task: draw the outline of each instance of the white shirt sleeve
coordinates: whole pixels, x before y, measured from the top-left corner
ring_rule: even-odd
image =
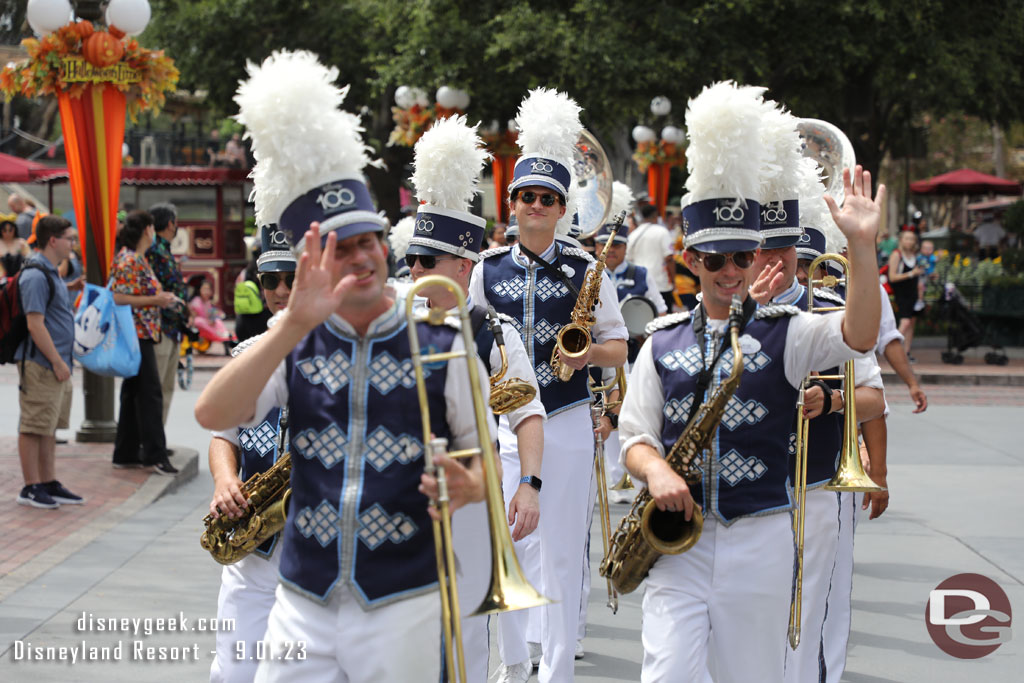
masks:
[[[599,298],[599,304],[594,313],[596,321],[591,330],[592,336],[596,344],[618,339],[624,340],[628,339],[628,333],[620,311],[618,297],[615,284],[611,280],[606,270],[602,275]]]
[[[444,392],[446,404],[446,417],[451,433],[449,448],[456,450],[475,447],[479,443],[468,368],[463,359],[459,358],[449,362],[447,370]],[[481,395],[484,402],[488,432],[488,437],[493,444],[497,438],[497,426],[493,415],[487,407],[489,396],[489,379],[482,361],[474,354],[471,361],[477,364]],[[454,339],[451,351],[459,351],[465,349],[461,334]],[[418,403],[413,409],[418,411]]]
[[[476,305],[486,306],[488,301],[484,287],[483,275],[484,261],[482,260],[473,267],[471,275],[468,293],[469,299],[476,303]]]
[[[661,237],[662,248],[664,257],[668,257],[674,255],[674,241],[671,233],[666,227],[662,227],[661,231],[663,234]]]
[[[650,445],[664,458],[665,453],[660,439],[663,423],[663,412],[664,400],[662,383],[656,369],[652,353],[651,339],[649,337],[641,347],[628,379],[628,389],[619,414],[620,450],[620,461],[624,464],[627,451],[632,446],[639,443]]]
[[[882,390],[884,390],[880,368],[873,354],[863,357],[854,359],[854,381],[856,387],[867,387]]]
[[[650,270],[646,270],[646,280],[647,288],[645,296],[654,303],[658,316],[667,313],[667,307],[654,279],[653,275]]]
[[[211,431],[211,438],[220,438],[230,443],[237,448],[239,447],[238,436],[238,428],[221,431]]]
[[[510,429],[514,432],[523,419],[535,415],[539,415],[546,419],[546,412],[540,400],[540,392],[535,373],[519,334],[510,324],[502,322],[501,326],[506,348],[506,354],[508,362],[508,369],[502,381],[512,378],[519,378],[533,386],[537,393],[531,401],[508,414]],[[497,343],[493,343],[490,352],[490,360],[492,372],[497,373],[501,366],[500,353]]]
[[[842,333],[843,313],[813,314],[802,312],[791,318],[785,345],[784,371],[787,379],[793,387],[798,388],[802,380],[812,371],[819,371],[839,365],[850,359],[861,358],[871,354],[858,352],[846,345]]]
[[[247,421],[238,426],[244,428],[254,426],[260,422],[272,408],[287,406],[289,396],[286,372],[286,362],[282,361],[275,370],[261,392],[257,399],[254,415]]]
[[[880,284],[881,308],[881,314],[879,335],[877,344],[875,349],[877,353],[884,354],[884,349],[894,340],[898,340],[902,343],[904,339],[903,335],[898,331],[891,303],[888,295]]]

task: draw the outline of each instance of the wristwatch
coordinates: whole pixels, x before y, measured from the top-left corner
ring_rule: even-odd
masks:
[[[612,426],[613,431],[618,428],[619,419],[619,415],[615,413],[610,412],[606,412],[602,415],[608,418]]]
[[[520,480],[520,484],[528,484],[532,487],[539,492],[542,486],[542,481],[539,477],[530,475],[531,476],[523,476]]]

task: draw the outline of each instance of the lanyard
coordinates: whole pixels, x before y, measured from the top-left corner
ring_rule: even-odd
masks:
[[[723,353],[730,344],[729,335],[724,335],[721,344],[715,353],[709,366],[707,362],[704,346],[705,316],[705,310],[702,302],[698,308],[693,324],[694,333],[700,337],[699,347],[702,359],[702,368],[698,375],[695,399],[691,404],[686,423],[688,425],[692,421],[700,406],[704,402],[706,393],[711,381],[712,374]],[[745,328],[746,323],[756,308],[756,303],[749,297],[743,302],[743,321],[741,325],[740,332]]]
[[[556,245],[554,262],[549,262],[533,252],[520,242],[519,247],[522,252],[532,260],[540,264],[545,271],[556,277],[578,298],[579,294],[579,290],[572,281],[562,270],[559,266],[559,250]]]

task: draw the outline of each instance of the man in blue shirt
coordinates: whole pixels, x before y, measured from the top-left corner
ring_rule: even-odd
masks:
[[[39,221],[36,230],[36,251],[28,260],[19,280],[21,302],[26,315],[29,336],[18,349],[20,421],[18,447],[25,485],[17,498],[17,503],[52,510],[62,504],[81,504],[83,499],[69,491],[55,479],[55,430],[67,427],[72,387],[71,381],[72,347],[74,336],[74,321],[67,290],[58,273],[57,265],[68,257],[77,234],[67,220],[57,216],[46,216]]]

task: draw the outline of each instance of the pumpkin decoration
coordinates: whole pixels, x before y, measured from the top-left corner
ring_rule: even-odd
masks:
[[[95,30],[91,22],[87,20],[83,20],[72,24],[74,33],[83,41],[93,34]]]
[[[124,53],[124,44],[106,31],[96,31],[84,41],[82,54],[87,61],[97,67],[106,67],[119,62]]]

